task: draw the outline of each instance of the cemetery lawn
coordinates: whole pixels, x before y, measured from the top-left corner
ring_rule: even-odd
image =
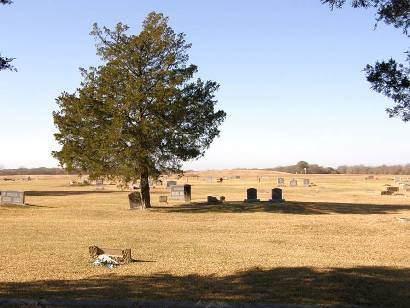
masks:
[[[192,185],[193,203],[189,205],[172,202],[167,205],[158,205],[158,196],[167,194],[165,187],[152,189],[153,208],[145,211],[129,211],[127,192],[107,184],[104,191],[96,191],[95,186],[69,187],[70,176],[32,176],[32,182],[23,181],[21,176],[14,177],[17,181],[4,181],[0,176],[0,190],[27,190],[26,207],[0,206],[0,298],[95,299],[164,299],[190,301],[204,300],[314,304],[349,304],[404,307],[410,307],[410,193],[391,196],[379,196],[385,184],[394,185],[393,176],[381,176],[373,180],[365,180],[365,176],[327,175],[309,175],[310,180],[317,186],[301,187],[303,176],[249,170],[241,171],[200,172],[201,178],[188,178]],[[111,270],[93,265],[87,252],[90,245],[114,248],[131,248],[134,262]],[[268,200],[279,176],[284,176],[287,184],[295,176],[300,187],[285,187],[283,196],[287,202],[281,205],[259,204],[245,204],[246,188],[255,187],[261,200]],[[206,176],[220,176],[241,175],[241,180],[228,180],[221,183],[207,183]],[[207,195],[225,196],[227,201],[222,205],[205,205]],[[398,218],[408,218],[409,222],[403,222]],[[184,177],[178,183],[186,183]]]

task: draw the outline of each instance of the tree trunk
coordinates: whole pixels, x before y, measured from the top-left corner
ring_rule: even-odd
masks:
[[[148,169],[147,168],[143,168],[143,171],[141,172],[140,179],[141,196],[142,202],[142,208],[151,208],[150,197],[149,177]]]

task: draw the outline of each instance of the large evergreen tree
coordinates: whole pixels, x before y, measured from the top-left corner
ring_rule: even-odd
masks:
[[[184,33],[176,34],[168,24],[168,19],[161,14],[153,12],[149,14],[143,23],[143,30],[137,35],[127,35],[128,26],[120,23],[112,30],[95,24],[92,33],[97,42],[97,53],[104,63],[100,66],[81,70],[83,80],[79,89],[74,93],[63,92],[56,100],[60,110],[53,113],[55,125],[59,131],[54,136],[62,146],[61,150],[52,153],[66,169],[75,169],[88,172],[92,178],[104,177],[120,179],[124,182],[140,180],[141,193],[144,207],[150,207],[149,177],[155,178],[164,173],[180,171],[182,162],[202,156],[211,143],[219,134],[218,128],[226,116],[225,112],[215,110],[215,93],[220,85],[213,81],[192,80],[198,68],[188,62],[189,58],[187,52],[191,45],[186,42]]]
[[[395,104],[392,108],[387,108],[386,110],[390,117],[399,116],[406,122],[410,120],[410,49],[407,53],[406,65],[399,63],[394,59],[390,59],[386,61],[376,62],[375,66],[368,65],[364,68],[367,75],[367,79],[371,84],[374,90],[385,95],[393,100]],[[408,30],[410,26],[410,0],[351,0],[351,5],[356,8],[376,8],[376,18],[377,22],[383,21],[387,24],[392,25],[396,28],[401,29],[406,36],[409,37]],[[344,0],[321,0],[322,2],[330,5],[332,9],[341,7],[348,1]]]

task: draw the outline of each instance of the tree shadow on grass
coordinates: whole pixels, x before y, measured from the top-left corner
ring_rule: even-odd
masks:
[[[385,205],[375,204],[336,203],[324,202],[300,202],[292,201],[280,203],[259,202],[257,203],[246,203],[237,201],[239,202],[226,202],[222,204],[195,203],[179,205],[172,207],[155,207],[150,210],[157,211],[176,213],[244,213],[267,212],[272,213],[295,214],[305,215],[338,214],[388,214],[410,209],[410,205],[393,205],[389,204]]]
[[[206,276],[191,275],[185,276],[177,276],[160,273],[149,276],[122,276],[111,274],[91,277],[79,280],[48,280],[25,282],[0,282],[0,298],[16,298],[88,300],[92,299],[96,300],[107,299],[113,300],[126,299],[163,299],[185,301],[217,301],[250,302],[316,304],[350,304],[382,307],[410,307],[410,293],[408,289],[410,282],[410,268],[399,269],[380,267],[335,268],[324,270],[319,270],[307,267],[296,268],[275,268],[267,270],[256,268],[222,277],[210,275]]]
[[[2,204],[1,203],[0,208],[11,209],[22,209],[39,208],[54,208],[56,207],[41,205],[37,205],[25,203],[24,205],[6,204]]]
[[[78,195],[97,194],[106,194],[124,192],[124,191],[103,190],[95,190],[93,191],[26,191],[25,194],[27,196],[71,196]]]

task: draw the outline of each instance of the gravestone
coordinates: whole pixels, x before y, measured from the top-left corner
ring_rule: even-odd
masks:
[[[177,185],[177,181],[167,181],[166,183],[166,187],[169,188],[172,186]]]
[[[297,184],[297,180],[293,179],[290,181],[290,186],[293,187],[297,187],[298,183]]]
[[[175,185],[171,186],[171,194],[170,199],[175,200],[183,200],[186,202],[190,202],[191,200],[191,185],[187,184],[183,185]]]
[[[104,183],[103,179],[99,179],[97,180],[96,181],[96,189],[99,190],[104,190]]]
[[[107,255],[113,259],[120,264],[125,264],[130,263],[132,262],[131,249],[129,248],[127,249],[103,248],[96,246],[89,246],[89,252],[90,256],[94,259],[103,254]]]
[[[159,196],[159,203],[164,203],[168,204],[168,197],[166,196]]]
[[[304,187],[309,187],[310,185],[310,179],[304,179],[303,181]]]
[[[285,179],[281,177],[277,179],[277,184],[280,188],[281,187],[285,186]]]
[[[217,197],[211,196],[207,196],[207,203],[210,204],[219,204],[220,202]]]
[[[134,192],[132,192],[128,195],[130,207],[131,210],[140,209],[142,209],[142,203],[141,196],[140,192],[136,191]]]
[[[206,183],[212,183],[213,181],[213,177],[207,177],[206,181],[208,182]]]
[[[400,185],[400,188],[405,192],[410,192],[410,184],[404,183]]]
[[[17,191],[1,191],[0,202],[0,204],[4,204],[21,205],[25,205],[25,192]]]
[[[270,200],[268,201],[273,202],[281,202],[285,201],[282,197],[282,189],[278,188],[274,188],[273,190],[272,188],[272,195]]]
[[[185,184],[184,187],[184,198],[185,202],[191,202],[191,185],[187,184]]]
[[[248,190],[247,188],[247,198],[243,201],[246,202],[250,203],[254,202],[258,202],[261,200],[257,199],[257,189],[253,188],[249,188]]]
[[[387,191],[394,193],[395,192],[399,192],[399,187],[389,186],[391,187],[387,187]]]

